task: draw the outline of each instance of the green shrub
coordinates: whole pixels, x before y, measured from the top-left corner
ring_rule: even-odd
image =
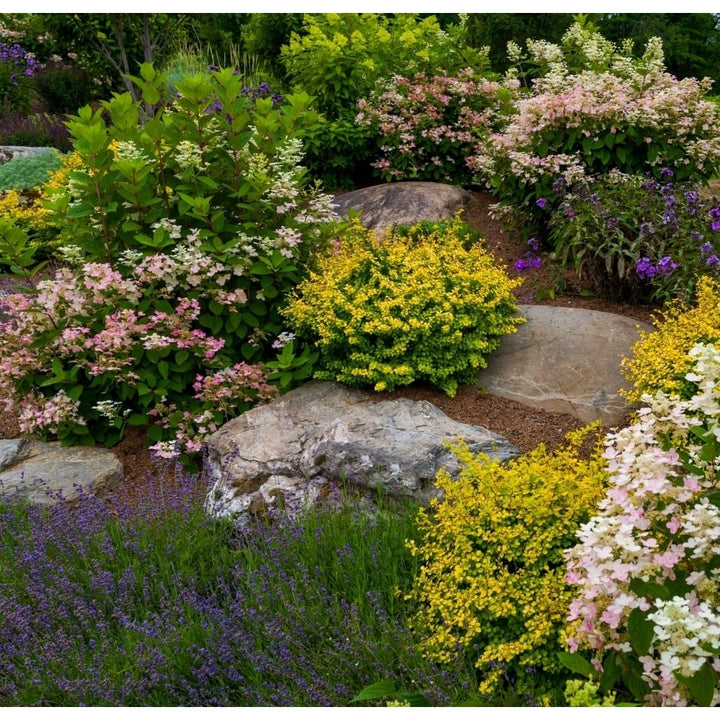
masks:
[[[476,658],[476,666],[481,672],[480,694],[491,694],[501,689],[503,676],[524,682],[536,669],[548,674],[546,690],[561,688],[563,673],[557,659],[565,629],[567,610],[573,592],[565,581],[564,549],[574,546],[579,525],[587,520],[603,493],[607,479],[599,436],[587,460],[580,449],[598,427],[597,423],[569,435],[566,446],[549,454],[543,445],[521,457],[502,463],[462,446],[453,449],[463,469],[455,481],[444,471],[439,472],[436,483],[443,496],[418,514],[421,539],[409,545],[423,564],[412,591],[405,597],[421,604],[412,626],[424,637],[421,645],[431,660],[452,663],[458,648]]]
[[[46,69],[38,73],[35,78],[34,85],[48,112],[52,114],[61,114],[74,113],[93,98],[95,87],[90,76],[85,72],[77,68],[67,67],[60,67]]]
[[[152,118],[140,114],[163,97],[165,78],[145,64],[137,81],[144,100],[135,103],[128,93],[119,94],[96,110],[86,106],[68,120],[81,167],[71,170],[67,184],[46,200],[50,222],[59,226],[63,260],[73,267],[63,267],[31,297],[7,297],[12,322],[2,326],[0,387],[18,404],[23,430],[69,443],[117,443],[128,424],[145,425],[156,450],[167,455],[200,451],[203,439],[215,426],[271,394],[263,361],[271,362],[288,339],[278,307],[305,272],[316,250],[325,246],[333,215],[329,198],[308,184],[298,134],[318,120],[306,95],[286,96],[278,107],[271,98],[253,98],[244,92],[241,78],[230,68],[188,76],[177,82],[178,96],[170,106],[156,105]],[[294,344],[295,359],[284,354],[275,370],[283,388],[307,375],[313,355]]]
[[[510,279],[480,243],[465,249],[468,232],[459,217],[452,223],[424,225],[414,230],[389,230],[381,240],[355,220],[335,252],[318,259],[318,269],[301,283],[284,312],[297,333],[320,350],[320,369],[315,372],[316,378],[336,380],[355,387],[372,386],[377,390],[389,390],[420,380],[428,381],[453,396],[459,384],[473,382],[479,369],[487,366],[486,357],[498,347],[502,335],[513,332],[523,319],[513,315],[517,308],[512,291],[521,281]]]
[[[53,150],[41,153],[18,157],[6,163],[0,164],[0,191],[15,190],[29,190],[44,184],[55,170],[59,169],[62,163],[60,154]]]

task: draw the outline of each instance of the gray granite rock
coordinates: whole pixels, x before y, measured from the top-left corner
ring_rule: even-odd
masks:
[[[467,206],[472,198],[472,194],[460,187],[447,184],[417,181],[389,183],[360,189],[337,196],[333,200],[334,208],[341,217],[347,214],[350,209],[360,212],[362,225],[381,234],[388,228],[395,224],[412,225],[422,221],[434,221],[453,218],[458,211]]]
[[[57,442],[43,443],[36,439],[0,440],[0,497],[10,499],[19,497],[36,504],[55,504],[60,493],[65,500],[77,500],[78,491],[103,497],[123,481],[122,465],[115,455],[105,448],[77,447],[64,447]]]
[[[512,399],[527,405],[545,410],[573,414],[585,423],[600,419],[607,428],[621,424],[633,407],[627,404],[619,390],[631,387],[620,373],[621,358],[630,354],[631,347],[640,337],[640,329],[651,331],[653,326],[624,316],[586,309],[522,305],[519,312],[528,319],[514,334],[502,337],[500,346],[489,358],[488,367],[479,373],[478,383],[490,393]]]
[[[414,498],[424,503],[438,494],[433,482],[441,466],[455,477],[461,468],[446,443],[461,440],[473,450],[504,460],[518,455],[519,451],[504,438],[481,427],[455,422],[430,403],[423,401],[397,400],[375,401],[362,391],[349,389],[337,383],[312,381],[268,404],[257,407],[230,421],[208,439],[208,465],[216,480],[206,500],[206,509],[213,516],[232,516],[238,525],[245,524],[251,515],[282,503],[287,508],[311,505],[326,492],[329,483],[341,483],[366,490],[378,490],[392,498]]]

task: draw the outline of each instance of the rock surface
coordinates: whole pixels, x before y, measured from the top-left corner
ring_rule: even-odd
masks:
[[[398,182],[373,186],[345,193],[334,198],[333,203],[336,212],[341,216],[346,216],[350,209],[360,212],[362,225],[373,230],[382,235],[385,230],[395,224],[411,225],[421,221],[434,221],[451,218],[471,201],[473,195],[460,187],[446,184],[419,181],[417,182]]]
[[[520,313],[528,319],[514,334],[503,337],[499,348],[489,358],[488,367],[479,374],[478,383],[490,393],[515,400],[527,405],[550,411],[573,414],[585,423],[600,419],[607,428],[620,424],[631,409],[619,391],[630,386],[620,373],[621,356],[630,355],[630,348],[640,337],[640,329],[651,331],[652,326],[627,317],[587,309],[521,305]]]
[[[412,497],[424,503],[437,494],[434,479],[441,466],[456,476],[460,467],[445,441],[462,440],[473,450],[504,460],[518,455],[519,451],[503,437],[480,427],[454,422],[429,402],[408,400],[371,401],[368,394],[333,382],[312,381],[265,405],[259,406],[230,421],[208,439],[208,463],[215,480],[206,500],[206,509],[213,516],[232,516],[239,525],[246,523],[250,516],[282,504],[288,509],[314,504],[334,484],[345,483],[364,490],[379,489],[392,498]]]
[[[15,146],[0,146],[0,164],[8,162],[13,159],[43,153],[51,149],[50,147]]]
[[[11,440],[0,440],[0,498],[21,498],[35,504],[55,504],[61,495],[64,500],[77,500],[79,491],[103,497],[124,480],[121,462],[108,449],[85,447],[64,447],[57,443],[44,443],[37,440],[23,438]]]

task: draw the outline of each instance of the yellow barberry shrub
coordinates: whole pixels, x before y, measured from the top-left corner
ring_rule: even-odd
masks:
[[[363,227],[357,219],[348,225],[339,247],[318,259],[318,266],[297,288],[283,312],[295,333],[314,344],[321,354],[315,378],[338,381],[353,387],[373,387],[377,391],[390,390],[422,379],[454,396],[459,384],[476,382],[478,370],[487,366],[487,356],[498,347],[502,335],[513,332],[525,319],[516,315],[517,307],[512,291],[521,281],[511,279],[479,241],[466,249],[467,227],[458,216],[451,223],[422,223],[409,231],[389,229],[382,239]]]
[[[22,193],[13,190],[5,192],[0,200],[0,217],[12,221],[21,229],[28,233],[28,244],[45,254],[50,255],[57,245],[56,240],[59,233],[59,216],[47,207],[47,202],[66,189],[71,171],[82,168],[82,160],[77,152],[61,156],[61,166],[50,174],[48,180],[35,190],[34,194]]]
[[[696,343],[717,344],[720,340],[720,284],[712,278],[706,276],[699,278],[693,305],[676,300],[655,319],[656,331],[642,331],[640,339],[631,347],[631,356],[622,359],[621,367],[624,377],[633,384],[633,388],[624,393],[631,402],[639,402],[645,393],[653,395],[658,391],[689,397],[697,391],[697,387],[683,378],[690,371],[694,363],[688,354]]]
[[[408,542],[412,553],[420,558],[422,566],[406,599],[416,601],[418,608],[411,621],[425,655],[439,663],[453,662],[458,649],[475,657],[481,680],[478,690],[484,695],[499,691],[504,673],[522,677],[531,669],[547,674],[564,673],[557,659],[565,632],[566,620],[574,589],[565,582],[564,550],[576,544],[579,525],[587,521],[605,492],[607,480],[599,422],[568,434],[564,445],[549,453],[543,444],[524,455],[504,463],[483,454],[474,454],[463,444],[453,448],[462,469],[456,481],[442,469],[435,480],[442,496],[418,513],[420,540]]]

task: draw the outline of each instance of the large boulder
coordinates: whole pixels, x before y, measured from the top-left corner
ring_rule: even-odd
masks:
[[[41,154],[53,149],[49,147],[17,146],[4,145],[6,146],[0,146],[0,164],[4,163],[17,158]]]
[[[447,443],[461,440],[473,450],[504,460],[518,455],[519,451],[504,438],[483,428],[453,421],[433,405],[425,401],[397,400],[373,401],[368,394],[333,382],[311,381],[268,404],[256,407],[227,423],[208,439],[208,466],[216,480],[206,499],[206,509],[213,516],[232,516],[238,525],[244,525],[251,516],[281,505],[290,510],[315,503],[334,484],[345,484],[365,491],[378,490],[392,498],[414,498],[424,503],[438,494],[433,482],[440,467],[457,476],[460,468]]]
[[[640,330],[652,331],[652,326],[624,316],[586,309],[522,305],[518,310],[527,320],[514,334],[503,337],[499,347],[489,358],[488,367],[479,373],[478,382],[487,392],[545,410],[571,414],[586,423],[600,419],[607,428],[621,424],[633,408],[619,391],[631,387],[620,373],[621,358],[630,354],[631,347],[640,337]]]
[[[56,504],[60,498],[74,502],[82,492],[102,497],[107,495],[124,480],[122,465],[115,455],[105,448],[79,447],[64,447],[58,442],[44,443],[34,439],[23,438],[10,440],[0,440],[0,499],[22,499],[35,504]]]
[[[458,186],[439,183],[417,181],[389,183],[360,189],[337,196],[333,200],[334,210],[341,216],[346,216],[351,209],[359,212],[363,226],[375,230],[379,235],[394,224],[413,225],[421,221],[435,221],[452,218],[469,204],[472,198],[472,194]]]

